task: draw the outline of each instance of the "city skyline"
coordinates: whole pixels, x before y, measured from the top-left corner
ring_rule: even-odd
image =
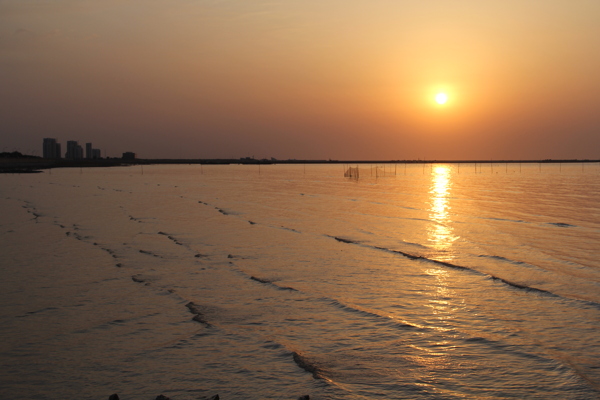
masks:
[[[0,149],[38,155],[43,138],[80,137],[81,133],[111,158],[133,149],[142,158],[217,158],[338,159],[392,160],[397,159],[596,159],[600,158],[600,41],[600,3],[592,1],[475,2],[353,1],[220,2],[201,0],[194,2],[157,0],[151,4],[111,0],[83,3],[61,0],[43,4],[32,0],[7,0],[0,4],[0,130],[3,134]]]
[[[56,138],[44,138],[42,146],[42,158],[51,159],[81,160],[86,159],[90,160],[93,159],[98,159],[102,158],[100,149],[93,148],[92,142],[85,143],[85,153],[83,146],[79,145],[78,141],[72,140],[68,140],[66,143],[66,151],[64,154],[60,151],[62,147]]]

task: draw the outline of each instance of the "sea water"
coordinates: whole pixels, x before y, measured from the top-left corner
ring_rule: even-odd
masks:
[[[40,174],[0,175],[0,386],[5,397],[15,399],[104,399],[116,392],[123,399],[152,399],[162,393],[176,400],[207,398],[219,393],[221,399],[293,399],[306,394],[312,399],[592,399],[600,397],[600,175],[599,164],[494,164],[280,165],[184,165],[47,170]],[[359,168],[359,176],[343,177],[349,168]]]

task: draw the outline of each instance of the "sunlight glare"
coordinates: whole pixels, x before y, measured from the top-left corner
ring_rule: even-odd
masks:
[[[448,97],[446,93],[438,93],[435,97],[436,102],[441,105],[445,104],[448,100]]]
[[[459,238],[454,233],[451,223],[450,209],[449,200],[452,183],[451,177],[451,168],[446,165],[438,165],[432,171],[432,178],[430,192],[430,219],[434,222],[428,230],[428,236],[433,248],[438,251],[438,255],[434,258],[443,261],[451,261],[454,257],[452,247],[453,243]]]

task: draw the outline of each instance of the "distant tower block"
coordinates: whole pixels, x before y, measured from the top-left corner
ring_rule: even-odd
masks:
[[[130,152],[124,152],[122,155],[122,159],[125,160],[135,160],[136,158],[136,153]]]
[[[67,141],[67,150],[65,156],[66,159],[74,160],[78,160],[83,159],[83,149],[80,145],[79,146],[77,141]]]
[[[43,158],[54,159],[61,159],[61,149],[60,145],[55,138],[43,138]]]
[[[92,143],[86,143],[86,151],[85,158],[88,159],[92,159],[93,157],[93,152]]]

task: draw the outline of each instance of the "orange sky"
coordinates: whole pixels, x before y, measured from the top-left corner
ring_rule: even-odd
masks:
[[[276,1],[174,0],[0,0],[0,150],[41,155],[42,137],[54,137],[64,144],[67,140],[90,141],[110,157],[130,150],[145,158],[236,158],[244,156],[309,159],[481,159],[600,158],[600,2],[596,0],[415,1],[389,0]],[[439,90],[448,93],[449,101],[441,107],[433,99]]]

